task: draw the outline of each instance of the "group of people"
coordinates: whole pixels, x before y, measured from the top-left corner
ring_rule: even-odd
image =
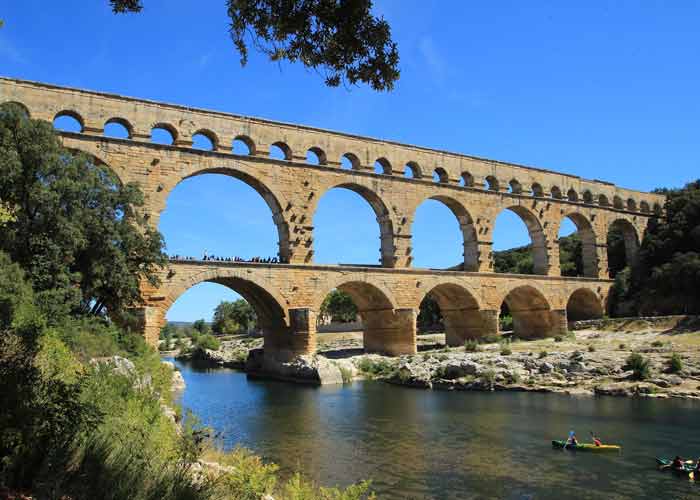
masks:
[[[198,259],[190,256],[184,256],[177,254],[170,256],[170,260],[183,261],[195,261],[200,260],[206,261],[227,262],[242,262],[265,263],[271,263],[275,264],[280,263],[284,263],[277,257],[254,257],[249,259],[245,259],[237,256],[231,257],[225,257],[212,255],[208,255],[205,251],[203,255],[202,259]]]
[[[572,431],[571,431],[567,440],[566,445],[569,446],[577,446],[579,443],[574,432]],[[591,436],[596,447],[597,446],[602,446],[602,441],[596,436],[591,432]]]
[[[692,459],[690,460],[686,460],[679,456],[676,456],[672,463],[670,467],[674,470],[681,472],[688,472],[688,467],[687,469],[685,464],[692,463]],[[695,464],[692,469],[696,479],[700,477],[700,458],[698,458]]]

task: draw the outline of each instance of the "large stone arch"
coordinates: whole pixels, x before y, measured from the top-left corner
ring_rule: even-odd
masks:
[[[392,295],[383,285],[358,277],[346,276],[332,281],[316,299],[317,305],[316,311],[320,311],[320,305],[327,294],[334,288],[349,294],[357,308],[363,324],[363,342],[365,351],[393,355],[412,354],[416,352],[415,310],[411,308],[405,309],[396,309]]]
[[[434,200],[440,202],[448,208],[454,215],[459,225],[462,236],[463,244],[463,270],[475,272],[479,270],[479,254],[477,232],[473,219],[464,204],[451,197],[443,195],[434,195],[421,200],[417,206],[413,209],[411,224],[415,223],[416,212],[425,201],[430,200]]]
[[[506,304],[513,319],[513,332],[516,337],[525,338],[547,337],[560,333],[566,327],[561,324],[562,312],[554,311],[544,292],[537,287],[531,284],[520,285],[510,289],[503,297],[502,302]]]
[[[624,243],[626,265],[629,266],[636,260],[638,251],[640,246],[640,239],[638,231],[634,224],[630,221],[624,218],[616,218],[608,225],[606,238],[609,237],[611,230],[619,230],[622,235]],[[608,243],[607,241],[609,251],[609,240]],[[608,263],[610,259],[608,255]]]
[[[313,206],[309,207],[314,219],[317,211],[319,200],[330,191],[337,188],[349,190],[358,194],[370,205],[375,214],[380,231],[380,259],[382,267],[394,267],[396,259],[394,244],[394,227],[390,212],[382,198],[372,188],[353,182],[338,182],[325,187],[324,191],[315,200]]]
[[[503,208],[503,210],[508,210],[519,216],[526,225],[531,242],[533,261],[533,270],[534,274],[543,275],[547,275],[549,271],[549,258],[546,237],[541,223],[536,215],[529,209],[522,205],[511,205]]]
[[[245,271],[240,269],[213,268],[205,269],[179,277],[177,270],[171,280],[161,285],[165,292],[162,306],[164,315],[175,301],[183,295],[186,291],[199,284],[207,282],[220,284],[229,288],[238,293],[249,302],[255,310],[262,325],[278,328],[289,327],[289,319],[286,306],[287,302],[274,288],[273,284],[258,279],[252,279]]]
[[[569,322],[576,321],[601,318],[604,313],[604,307],[602,302],[595,292],[588,288],[583,287],[577,289],[570,294],[566,306],[567,318]]]
[[[490,320],[493,315],[483,314],[478,297],[461,284],[447,281],[433,285],[423,296],[431,298],[437,302],[443,317],[447,346],[461,346],[468,339],[476,339],[495,332],[494,324]],[[420,306],[420,302],[416,307],[417,311]]]
[[[114,174],[121,185],[127,184],[130,180],[126,169],[118,163],[112,162],[101,148],[97,147],[87,147],[86,142],[73,140],[69,137],[64,136],[62,139],[63,144],[66,149],[75,154],[81,154],[85,155],[96,162],[96,164],[101,165],[106,167]]]
[[[252,175],[241,170],[225,166],[215,166],[213,167],[203,167],[187,173],[181,177],[167,189],[163,187],[162,195],[164,199],[163,209],[167,208],[167,199],[175,188],[184,181],[203,175],[210,174],[218,174],[225,175],[240,180],[252,188],[263,198],[271,212],[273,222],[277,230],[278,236],[278,256],[281,263],[288,263],[291,258],[291,250],[289,225],[283,214],[283,208],[277,195],[260,179]]]
[[[583,276],[595,278],[599,277],[599,264],[597,250],[597,238],[592,224],[588,217],[579,212],[570,212],[563,214],[557,225],[555,233],[557,236],[563,221],[567,218],[571,220],[577,228],[577,232],[581,241],[582,246]]]

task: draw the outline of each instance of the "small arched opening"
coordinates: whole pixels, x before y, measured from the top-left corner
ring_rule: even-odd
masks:
[[[350,170],[360,170],[360,162],[358,157],[352,153],[345,153],[340,159],[341,169]]]
[[[374,166],[374,174],[391,175],[392,173],[392,168],[390,163],[387,159],[382,157],[376,160]]]
[[[533,183],[531,186],[531,193],[533,197],[541,198],[544,197],[544,192],[542,186],[538,183]]]
[[[327,158],[325,152],[321,148],[317,147],[312,147],[307,151],[306,155],[306,159],[307,163],[314,165],[327,165]]]
[[[55,115],[53,122],[53,127],[57,130],[65,132],[82,133],[84,129],[84,122],[81,116],[77,112],[70,110],[63,110]]]
[[[553,186],[550,191],[552,199],[558,199],[556,200],[562,199],[562,194],[561,189],[557,186]]]
[[[126,139],[130,139],[132,136],[133,129],[130,123],[126,119],[114,117],[116,118],[111,118],[105,123],[104,130],[104,136],[113,138]]]
[[[438,167],[434,170],[433,175],[433,182],[438,183],[448,183],[449,181],[449,176],[446,170],[440,167]]]
[[[410,162],[406,163],[404,170],[404,177],[409,178],[415,179],[419,179],[422,177],[421,172],[420,166],[415,162]]]
[[[235,154],[245,156],[251,155],[255,155],[256,153],[255,145],[253,141],[250,137],[243,135],[239,135],[233,140],[232,147],[232,152]]]
[[[465,187],[474,187],[474,179],[473,175],[468,172],[463,172],[460,177],[460,186]]]
[[[509,192],[512,194],[522,194],[522,186],[520,182],[515,179],[512,179],[509,183]]]
[[[499,185],[498,179],[494,176],[487,176],[485,179],[485,189],[491,191],[499,191],[500,186]]]
[[[578,200],[578,193],[572,188],[570,188],[567,193],[567,197],[568,201],[575,202],[579,201]]]
[[[192,138],[193,148],[196,149],[208,151],[214,151],[217,146],[217,142],[215,134],[213,132],[206,130],[201,130],[193,134]]]
[[[283,161],[292,161],[292,152],[290,147],[284,142],[279,141],[274,143],[270,146],[269,155],[270,158]]]
[[[172,126],[164,123],[160,123],[153,126],[151,132],[151,142],[156,144],[167,145],[173,145],[177,139],[177,133],[176,129]]]

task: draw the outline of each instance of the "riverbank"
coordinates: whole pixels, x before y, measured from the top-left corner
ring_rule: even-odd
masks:
[[[581,324],[582,329],[562,337],[525,341],[504,337],[498,342],[468,343],[464,346],[449,348],[444,346],[444,334],[419,336],[419,354],[395,358],[363,353],[361,333],[319,335],[319,355],[305,356],[276,368],[282,379],[322,384],[350,382],[357,379],[372,378],[395,384],[434,390],[521,391],[550,392],[577,395],[597,395],[700,399],[700,323],[697,318],[685,319],[677,317],[662,319],[604,320],[594,324]],[[260,365],[250,361],[259,358],[262,340],[241,337],[222,342],[221,349],[214,351],[200,351],[182,356],[208,365],[243,369],[253,374],[260,374]],[[629,363],[633,353],[645,367],[642,373]]]

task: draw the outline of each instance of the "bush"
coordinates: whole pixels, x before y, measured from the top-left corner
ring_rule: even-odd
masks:
[[[660,348],[664,346],[664,344],[661,340],[657,340],[653,342],[652,341],[651,346],[656,348]]]
[[[465,352],[477,352],[481,350],[481,348],[477,340],[473,339],[467,339],[464,344],[464,348]]]
[[[500,354],[503,356],[511,355],[512,354],[512,350],[510,346],[510,341],[503,341],[501,345]]]
[[[624,370],[633,370],[633,378],[636,380],[645,380],[651,377],[651,362],[638,353],[633,353],[627,358]]]
[[[596,347],[592,344],[588,346],[588,352],[596,352]]]
[[[538,356],[539,359],[542,359],[548,356],[548,352],[543,350],[543,351],[540,352]]]
[[[217,338],[210,334],[198,335],[194,341],[194,348],[201,350],[218,350],[220,347],[220,343]]]
[[[680,373],[683,369],[683,363],[681,358],[678,353],[673,353],[671,357],[669,358],[668,362],[667,371],[670,373]]]
[[[373,377],[379,377],[390,376],[394,371],[393,365],[385,359],[375,359],[364,357],[358,364],[358,369],[362,372]]]
[[[621,350],[625,350],[627,347],[625,343],[620,343],[618,347],[620,351]]]
[[[554,341],[557,342],[563,342],[563,337],[560,335],[558,335],[554,337]]]
[[[496,378],[496,374],[495,370],[491,369],[487,369],[489,370],[486,370],[481,374],[480,379],[484,385],[485,385],[491,388],[494,386]]]

